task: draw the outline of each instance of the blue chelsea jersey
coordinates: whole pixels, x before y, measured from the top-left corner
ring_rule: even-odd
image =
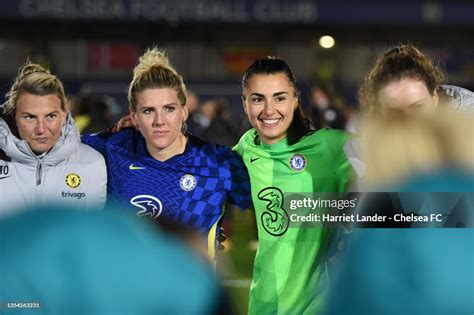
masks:
[[[161,220],[169,221],[182,226],[192,227],[199,232],[214,238],[217,232],[216,225],[223,214],[225,202],[229,202],[245,209],[252,205],[249,179],[247,171],[240,157],[227,147],[208,143],[189,135],[185,151],[163,162],[154,159],[147,151],[145,141],[140,132],[133,129],[129,128],[116,133],[103,133],[83,136],[81,140],[102,153],[106,159],[108,175],[108,202],[128,207],[139,215],[148,216]]]

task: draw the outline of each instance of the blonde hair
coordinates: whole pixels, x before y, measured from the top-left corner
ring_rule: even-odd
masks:
[[[63,84],[58,77],[50,73],[50,71],[42,67],[41,65],[33,63],[28,59],[25,64],[20,68],[16,77],[9,91],[6,95],[6,101],[3,105],[3,115],[9,117],[15,116],[17,102],[22,93],[26,92],[35,95],[43,96],[51,94],[56,94],[60,100],[61,104],[61,108],[63,111],[67,111],[67,99],[65,95]]]
[[[474,171],[474,117],[466,113],[460,113],[444,108],[433,111],[407,113],[400,110],[392,110],[384,115],[371,115],[365,118],[361,123],[360,143],[361,157],[366,164],[366,178],[368,183],[373,184],[396,182],[416,173],[433,171],[444,166],[455,166]]]
[[[155,47],[146,50],[146,52],[139,58],[139,62],[133,70],[133,78],[128,91],[128,99],[130,107],[135,112],[137,108],[137,94],[146,89],[153,88],[171,88],[175,90],[181,105],[184,106],[187,98],[186,88],[182,78],[171,65],[164,51]]]

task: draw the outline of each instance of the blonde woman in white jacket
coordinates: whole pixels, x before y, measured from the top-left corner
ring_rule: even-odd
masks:
[[[19,209],[51,203],[82,208],[103,207],[106,198],[107,173],[104,159],[101,154],[88,146],[81,144],[79,133],[70,114],[67,110],[67,103],[62,83],[58,78],[39,65],[28,61],[20,70],[10,90],[6,95],[7,101],[2,105],[0,123],[0,215]]]

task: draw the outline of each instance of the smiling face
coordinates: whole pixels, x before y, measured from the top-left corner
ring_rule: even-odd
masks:
[[[137,104],[136,111],[132,112],[132,120],[134,125],[139,129],[146,141],[147,149],[152,156],[157,159],[163,161],[175,155],[183,152],[186,144],[186,138],[181,131],[182,126],[188,115],[187,109],[180,104],[176,91],[170,88],[150,88],[142,91],[137,94]]]
[[[436,107],[438,103],[438,96],[436,91],[430,92],[424,82],[415,78],[403,78],[403,79],[386,84],[378,93],[378,101],[382,109],[401,109],[405,111],[413,111],[431,109]]]
[[[274,74],[256,74],[249,78],[248,83],[244,90],[244,95],[243,106],[251,124],[257,131],[263,143],[268,144],[276,143],[288,135],[288,131],[293,120],[294,113],[298,103],[295,89],[286,76],[282,73]]]
[[[20,137],[27,142],[34,153],[39,154],[43,153],[51,149],[56,143],[61,134],[61,129],[66,117],[66,112],[61,109],[61,102],[59,98],[56,94],[50,94],[43,96],[23,92],[19,97],[17,101],[15,118],[18,131]]]

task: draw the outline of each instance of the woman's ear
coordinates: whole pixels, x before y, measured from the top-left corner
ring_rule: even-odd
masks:
[[[129,117],[132,124],[137,130],[139,129],[137,117],[136,118],[137,113],[130,108],[129,110],[129,114],[128,117]],[[123,119],[126,117],[122,118]]]
[[[248,115],[247,109],[246,106],[246,101],[244,96],[241,97],[243,108],[243,109],[246,115]]]
[[[189,114],[188,109],[185,105],[183,107],[182,105],[183,115],[183,121],[185,122],[188,118]]]
[[[297,89],[295,92],[295,99],[294,110],[296,110],[298,106],[300,97],[300,93]]]
[[[433,93],[433,104],[435,108],[438,106],[439,100],[439,96],[438,91],[436,88]]]

